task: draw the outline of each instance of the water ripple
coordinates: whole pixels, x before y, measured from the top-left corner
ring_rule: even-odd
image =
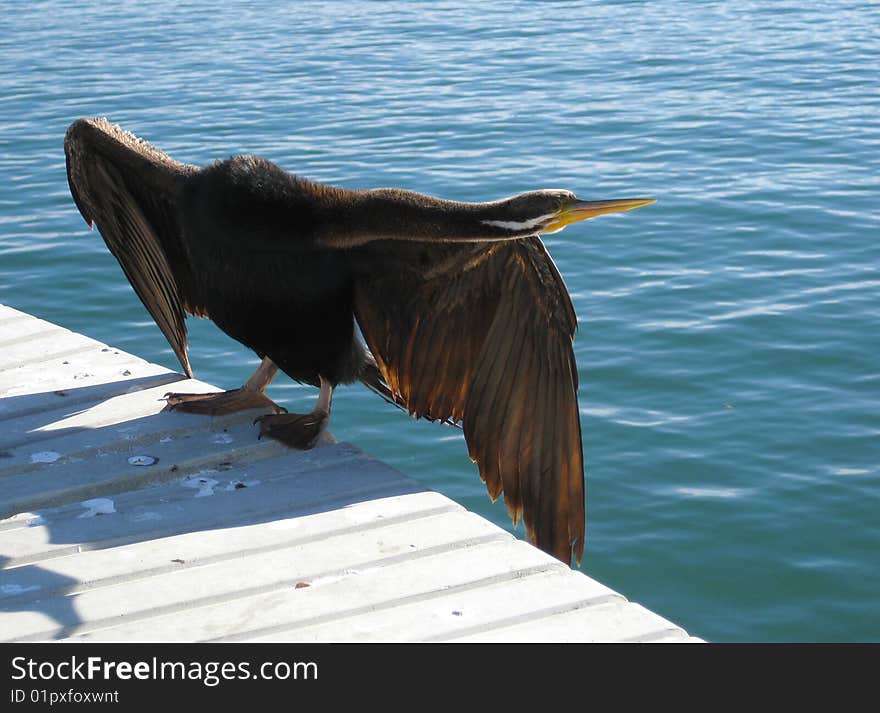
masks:
[[[354,187],[396,185],[457,199],[484,200],[543,186],[561,186],[593,198],[646,194],[660,199],[650,208],[573,227],[547,242],[573,296],[580,327],[575,344],[588,483],[587,571],[708,639],[877,640],[880,636],[877,500],[880,496],[878,288],[880,284],[877,196],[880,185],[880,36],[872,3],[764,2],[437,2],[262,3],[147,0],[118,3],[42,1],[4,5],[0,122],[0,300],[175,368],[175,358],[95,232],[86,231],[67,191],[61,142],[66,126],[77,116],[106,115],[185,161],[203,163],[238,152],[260,153],[301,175]],[[339,390],[333,431],[510,529],[504,507],[490,505],[457,433],[404,419],[360,388]],[[199,377],[222,386],[239,386],[256,358],[205,321],[191,323],[192,362]],[[314,392],[282,379],[272,386],[275,397],[293,409],[312,401]]]

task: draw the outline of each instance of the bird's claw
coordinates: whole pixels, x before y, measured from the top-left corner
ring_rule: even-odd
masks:
[[[315,446],[326,427],[329,420],[329,414],[322,412],[315,412],[304,414],[285,414],[265,414],[254,419],[253,425],[259,424],[258,441],[265,435],[281,442],[291,447],[303,450],[309,449]]]

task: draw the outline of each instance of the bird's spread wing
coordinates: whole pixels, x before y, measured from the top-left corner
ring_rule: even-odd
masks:
[[[493,500],[501,494],[515,523],[522,516],[529,540],[567,563],[582,557],[584,534],[583,462],[577,395],[578,378],[572,343],[577,321],[566,287],[539,237],[516,241],[469,244],[410,242],[376,242],[351,251],[356,272],[355,307],[358,323],[386,381],[411,414],[421,418],[461,421],[470,453]]]
[[[129,281],[167,339],[188,376],[192,376],[186,350],[187,344],[184,310],[203,314],[194,295],[193,282],[179,237],[180,231],[174,204],[181,180],[192,169],[171,159],[145,142],[102,119],[82,119],[71,125],[65,138],[68,181],[76,205],[87,222],[97,226],[109,249],[119,262]]]

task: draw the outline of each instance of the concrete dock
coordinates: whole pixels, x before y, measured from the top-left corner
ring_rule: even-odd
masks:
[[[253,411],[214,418],[163,411],[166,391],[212,391],[216,388],[0,304],[0,640],[5,641],[573,641],[685,642],[695,640],[678,626],[556,560],[347,443],[326,444],[307,452],[292,451],[271,440],[258,440]]]

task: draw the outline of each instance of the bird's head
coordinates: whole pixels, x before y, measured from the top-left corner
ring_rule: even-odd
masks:
[[[568,190],[546,189],[521,194],[493,204],[497,209],[491,218],[482,219],[483,224],[518,235],[555,233],[572,223],[608,213],[627,211],[653,203],[654,199],[639,198],[591,201],[580,200]]]

